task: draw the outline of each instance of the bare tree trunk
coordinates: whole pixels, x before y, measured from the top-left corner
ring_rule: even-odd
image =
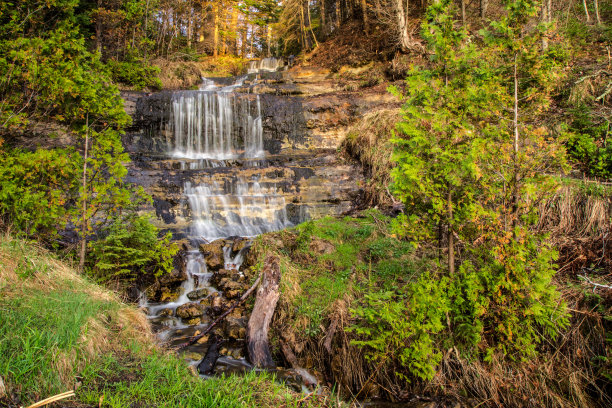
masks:
[[[191,3],[190,1],[189,8],[187,19],[188,19],[187,23],[187,47],[191,49],[192,41],[193,21],[193,8]]]
[[[312,28],[312,22],[310,13],[309,2],[308,0],[305,0],[304,4],[305,4],[307,12],[307,24],[315,44],[315,47],[318,47],[318,42],[314,32]]]
[[[88,114],[87,112],[86,121],[86,132],[84,152],[83,174],[82,179],[83,198],[82,206],[81,235],[79,263],[79,272],[84,273],[84,268],[86,252],[87,219],[86,213],[87,209],[87,169],[89,134],[89,125]]]
[[[327,28],[326,11],[325,4],[326,0],[320,0],[320,4],[321,12],[320,10],[321,16],[321,31],[323,38],[324,40],[327,34]]]
[[[363,16],[364,29],[366,34],[369,34],[369,24],[367,6],[367,1],[365,0],[361,0],[361,8]]]
[[[336,27],[337,31],[340,27],[341,23],[341,9],[340,0],[336,0],[335,4],[336,18]]]
[[[586,16],[587,23],[591,23],[591,18],[589,13],[587,4],[586,0],[583,0],[583,5]]]
[[[447,234],[448,246],[448,262],[449,274],[454,274],[455,270],[455,265],[454,242],[454,234],[452,224],[453,213],[452,204],[452,192],[449,187],[447,198],[447,202],[448,230]]]
[[[231,26],[230,28],[233,36],[233,42],[232,51],[233,55],[238,55],[238,37],[239,39],[238,32],[238,11],[237,7],[232,8],[232,13]]]
[[[513,122],[514,138],[514,170],[513,181],[512,206],[512,226],[515,227],[517,223],[518,213],[518,171],[519,137],[518,118],[519,120],[518,95],[518,55],[515,53],[514,60],[514,70],[513,74],[514,90],[514,108],[513,106],[514,114]]]
[[[247,48],[247,43],[248,25],[247,18],[245,14],[243,24],[244,22],[242,34],[241,54],[242,58],[246,58],[247,54],[246,52]]]
[[[488,0],[480,0],[480,15],[481,19],[484,19],[486,15],[486,11],[488,6]]]
[[[600,17],[598,4],[598,0],[594,0],[594,7],[596,18],[597,25],[601,25],[601,21]]]
[[[218,56],[219,34],[219,7],[217,3],[214,3],[213,7],[214,25],[213,49],[213,56],[216,57]]]
[[[461,0],[461,11],[462,25],[465,26],[466,24],[466,5],[465,0]]]
[[[396,17],[399,33],[399,43],[402,51],[407,51],[411,48],[411,43],[410,38],[407,31],[407,27],[406,14],[404,8],[403,0],[395,0],[395,9]]]
[[[280,295],[279,286],[281,277],[280,272],[279,259],[274,256],[267,256],[264,262],[263,272],[261,284],[258,290],[253,310],[249,319],[247,330],[247,346],[249,358],[252,364],[258,367],[274,367],[274,363],[269,349],[268,336],[269,327]]]
[[[271,57],[271,49],[272,33],[272,29],[270,25],[268,25],[267,28],[267,56],[270,57]]]

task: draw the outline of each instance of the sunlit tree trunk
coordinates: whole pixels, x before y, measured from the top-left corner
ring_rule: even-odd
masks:
[[[79,260],[79,272],[84,273],[84,268],[86,253],[86,239],[88,226],[87,219],[87,165],[88,155],[89,133],[89,126],[88,113],[86,119],[86,130],[84,152],[83,172],[82,179],[82,193],[81,236]]]
[[[368,15],[367,4],[366,0],[361,0],[361,11],[362,9],[364,27],[366,34],[368,34],[370,30],[369,29],[369,24]]]
[[[231,26],[230,28],[233,38],[233,42],[232,52],[234,55],[238,55],[238,36],[239,38],[238,31],[238,11],[237,7],[233,7],[232,12]]]
[[[586,0],[583,0],[583,5],[586,17],[587,23],[591,23],[591,18],[589,13],[587,4]]]
[[[214,27],[213,48],[213,56],[216,57],[218,56],[219,34],[219,8],[217,3],[214,3],[213,8]]]
[[[594,0],[594,7],[596,19],[597,25],[601,25],[601,21],[600,17],[598,4],[598,0]]]
[[[326,10],[325,5],[326,0],[320,0],[321,26],[321,32],[324,39],[327,34]]]
[[[480,0],[480,16],[483,20],[485,18],[488,5],[488,0]]]
[[[409,51],[411,44],[411,39],[408,34],[407,27],[406,14],[404,8],[403,0],[395,0],[395,11],[397,24],[399,32],[399,42],[400,46],[403,51]]]
[[[340,0],[336,0],[335,5],[336,5],[335,9],[336,13],[336,29],[338,29],[340,28],[341,20],[341,11]]]

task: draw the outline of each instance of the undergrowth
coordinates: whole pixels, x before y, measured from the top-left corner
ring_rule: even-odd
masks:
[[[71,268],[35,245],[5,235],[0,237],[0,375],[7,389],[7,397],[0,397],[0,407],[26,406],[33,402],[74,389],[77,396],[61,402],[62,406],[74,407],[86,405],[90,406],[122,408],[132,406],[175,407],[332,406],[330,401],[315,396],[306,398],[275,382],[271,374],[253,372],[243,376],[231,376],[204,380],[196,376],[183,361],[156,346],[145,315],[134,307],[123,304],[116,295],[76,274]]]
[[[551,329],[544,320],[528,327],[520,323],[530,318],[517,311],[510,316],[506,326],[490,326],[502,318],[501,297],[486,297],[478,280],[467,270],[458,271],[456,276],[444,277],[437,247],[416,246],[409,241],[396,238],[393,220],[376,210],[368,210],[355,217],[334,218],[330,217],[304,223],[293,229],[261,235],[255,241],[248,259],[254,274],[262,267],[258,261],[271,254],[279,256],[281,269],[281,295],[272,326],[272,343],[280,362],[287,344],[304,367],[323,374],[349,398],[383,397],[398,400],[415,395],[434,395],[469,406],[579,407],[607,406],[612,401],[608,392],[610,385],[609,341],[605,339],[610,323],[610,300],[604,296],[589,294],[589,286],[580,281],[555,279],[560,295],[558,318],[566,319],[556,337],[545,333]],[[504,339],[500,333],[511,328],[513,332]],[[523,351],[515,348],[524,343]],[[570,314],[563,313],[566,304]]]

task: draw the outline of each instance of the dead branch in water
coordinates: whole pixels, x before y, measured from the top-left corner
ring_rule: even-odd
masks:
[[[238,306],[242,304],[254,291],[258,285],[262,277],[258,277],[252,286],[236,301],[221,315],[213,322],[201,333],[193,337],[186,342],[177,346],[177,350],[185,348],[193,344],[203,337],[208,333],[220,322],[228,315]]]
[[[280,296],[279,287],[281,274],[280,273],[279,258],[275,256],[267,256],[264,262],[262,278],[262,284],[258,290],[254,307],[248,322],[247,333],[247,344],[248,354],[252,364],[258,367],[273,367],[274,363],[269,349],[268,334],[270,324],[278,301]]]

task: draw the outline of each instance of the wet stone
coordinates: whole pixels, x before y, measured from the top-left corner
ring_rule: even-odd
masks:
[[[198,289],[190,292],[186,295],[190,300],[195,301],[195,300],[207,297],[209,294],[209,290],[205,288],[201,288],[203,289]]]
[[[203,312],[202,306],[198,303],[193,302],[189,303],[179,306],[176,310],[176,316],[185,319],[190,319],[201,316]]]
[[[175,311],[171,308],[167,308],[160,310],[157,315],[159,317],[172,316],[174,312]]]

